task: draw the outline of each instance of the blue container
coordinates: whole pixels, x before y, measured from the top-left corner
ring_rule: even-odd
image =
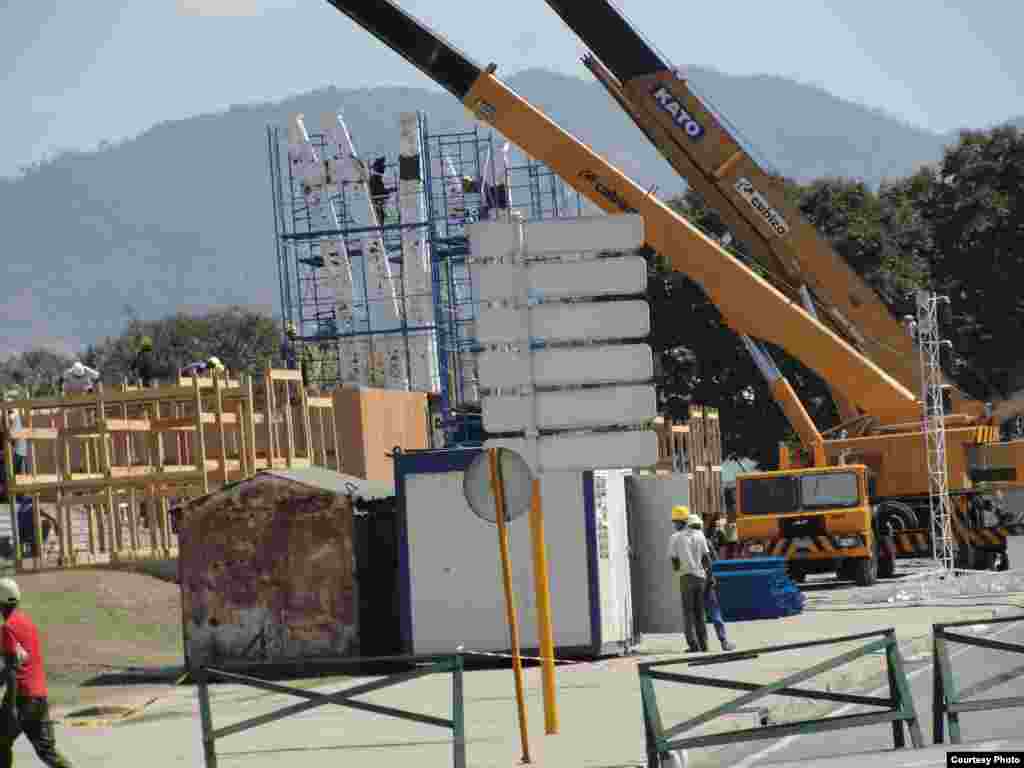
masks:
[[[713,565],[712,571],[718,581],[720,603],[724,620],[731,621],[776,618],[793,615],[802,612],[805,599],[803,595],[787,576],[785,557],[717,561]]]

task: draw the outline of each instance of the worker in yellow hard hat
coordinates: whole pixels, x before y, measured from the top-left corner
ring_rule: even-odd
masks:
[[[705,615],[705,591],[710,572],[710,549],[702,530],[702,521],[699,516],[691,513],[683,518],[684,510],[689,511],[684,505],[677,505],[672,509],[674,522],[677,529],[670,539],[668,556],[672,564],[673,570],[679,579],[681,595],[684,634],[690,652],[704,652],[708,650],[707,629]]]
[[[143,335],[139,341],[139,349],[130,369],[142,387],[152,387],[156,376],[156,363],[153,348],[153,340],[149,335]]]

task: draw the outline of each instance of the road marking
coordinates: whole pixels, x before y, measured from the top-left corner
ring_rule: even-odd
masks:
[[[801,735],[792,735],[780,739],[764,749],[733,764],[731,768],[749,768],[765,757],[788,747],[803,736]],[[933,662],[911,672],[906,675],[908,682],[933,668]],[[855,704],[847,704],[829,715],[838,717],[859,706]],[[992,633],[992,637],[998,636],[1015,628],[1021,622],[1011,622],[1004,628]],[[950,654],[950,659],[956,658],[961,655],[977,648],[974,646],[966,646]],[[865,695],[876,696],[888,690],[890,685],[886,684]],[[920,725],[920,714],[918,720]]]

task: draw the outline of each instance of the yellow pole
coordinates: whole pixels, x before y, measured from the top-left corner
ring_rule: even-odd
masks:
[[[499,458],[499,449],[488,449],[492,491],[494,495],[502,567],[507,619],[509,625],[516,696],[522,748],[522,763],[531,763],[529,750],[522,670],[519,642],[517,618],[514,606],[511,570],[505,513],[505,501],[504,486]]]
[[[544,525],[539,477],[532,480],[532,495],[529,521],[532,541],[538,624],[539,646],[542,658],[542,683],[545,717],[545,733],[549,735],[558,734],[558,721],[555,694],[555,678],[554,649]]]

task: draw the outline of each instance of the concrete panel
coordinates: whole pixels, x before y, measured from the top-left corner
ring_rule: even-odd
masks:
[[[645,467],[654,465],[657,461],[658,446],[656,433],[652,431],[629,431],[580,434],[571,434],[544,436],[537,440],[537,450],[540,466],[546,471],[587,470],[610,466]],[[537,460],[534,456],[534,449],[524,438],[504,438],[486,441],[485,447],[508,447],[520,453],[533,469],[537,471]]]
[[[414,653],[448,653],[461,644],[468,650],[505,651],[510,645],[504,605],[496,526],[476,518],[466,503],[462,487],[463,472],[412,474],[405,477]],[[581,474],[577,473],[550,473],[543,476],[542,487],[550,576],[555,647],[589,646],[591,637]],[[528,521],[525,516],[509,525],[510,550],[513,572],[513,586],[519,618],[521,642],[524,648],[537,647],[537,626]]]
[[[481,300],[492,300],[510,297],[524,297],[530,294],[545,298],[588,297],[592,296],[636,294],[645,292],[647,277],[646,261],[640,256],[621,257],[566,261],[530,262],[524,265],[516,263],[496,263],[480,264],[472,266],[473,282],[477,286]]]
[[[501,307],[481,309],[477,324],[477,340],[483,344],[513,343],[527,340],[531,337],[549,341],[595,340],[641,338],[650,334],[650,311],[646,300],[591,303],[555,303],[538,305],[528,310]]]
[[[485,430],[492,433],[511,432],[527,428],[536,415],[536,427],[543,429],[561,428],[565,429],[604,426],[626,426],[639,424],[657,417],[657,407],[654,387],[647,385],[627,385],[537,393],[532,396],[507,396],[485,397],[482,403],[482,417]]]
[[[668,556],[669,539],[674,531],[671,519],[671,507],[677,504],[686,504],[688,500],[688,488],[686,476],[682,474],[657,477],[630,476],[625,480],[632,556],[631,567],[633,608],[639,633],[665,633],[682,632],[682,612],[678,580],[673,573]]]
[[[533,358],[533,375],[535,384],[542,387],[600,383],[644,381],[653,378],[653,360],[651,347],[645,344],[633,344],[541,349],[531,353],[522,352],[486,351],[479,355],[480,385],[487,388],[527,386],[530,382],[530,354]]]

